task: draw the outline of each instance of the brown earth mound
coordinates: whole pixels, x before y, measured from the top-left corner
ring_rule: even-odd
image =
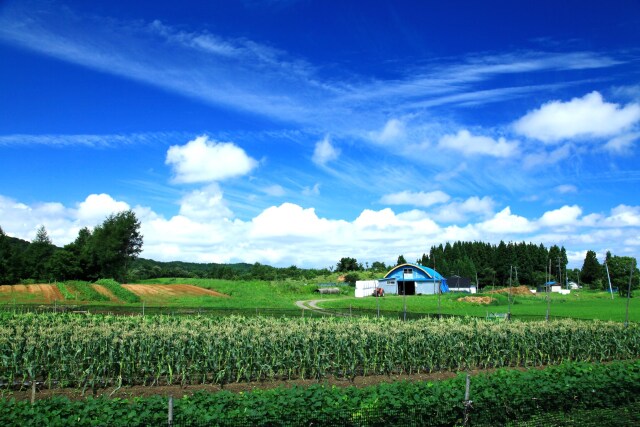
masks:
[[[531,296],[535,295],[534,293],[530,291],[528,287],[523,285],[524,286],[512,287],[511,290],[511,294],[514,295],[518,295]],[[499,289],[491,291],[485,292],[490,294],[493,293],[509,293],[509,288],[502,288],[504,289]]]
[[[457,299],[457,301],[461,302],[465,302],[477,304],[483,304],[487,305],[494,301],[494,299],[490,297],[485,296],[481,297],[468,296],[466,297],[462,297]]]
[[[153,284],[148,285],[140,284],[124,284],[123,287],[140,296],[158,296],[163,297],[186,296],[204,296],[229,297],[229,296],[215,291],[188,284],[169,284],[171,285]]]

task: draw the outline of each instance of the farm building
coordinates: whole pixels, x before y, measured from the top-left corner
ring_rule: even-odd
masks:
[[[456,275],[445,278],[450,292],[465,292],[473,294],[477,293],[477,286],[471,282],[471,279]]]
[[[383,279],[378,279],[379,287],[384,289],[385,294],[411,295],[426,294],[435,294],[439,292],[449,292],[446,279],[436,271],[427,267],[415,264],[403,264],[395,267],[388,272]]]
[[[447,280],[433,269],[419,265],[413,264],[403,264],[395,267],[386,274],[384,278],[375,280],[356,281],[355,297],[359,298],[373,295],[376,289],[381,288],[385,294],[400,295],[410,295],[433,294],[440,292],[448,292]]]

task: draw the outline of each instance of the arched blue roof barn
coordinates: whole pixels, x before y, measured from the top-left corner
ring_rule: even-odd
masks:
[[[396,266],[387,273],[383,279],[379,280],[379,284],[384,289],[386,293],[403,295],[430,294],[435,294],[439,292],[448,292],[448,288],[446,279],[436,271],[428,267],[420,265],[407,263]]]

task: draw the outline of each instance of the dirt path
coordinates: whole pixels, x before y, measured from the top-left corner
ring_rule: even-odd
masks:
[[[334,301],[338,299],[315,299],[313,300],[301,300],[295,302],[296,306],[304,310],[308,310],[315,311],[321,313],[329,313],[329,311],[317,305],[318,303]],[[342,315],[337,313],[331,313],[334,315]]]

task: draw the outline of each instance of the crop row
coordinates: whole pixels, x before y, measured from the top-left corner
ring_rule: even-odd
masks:
[[[439,382],[396,382],[363,388],[350,387],[342,388],[319,384],[306,387],[279,388],[241,393],[222,392],[214,393],[198,393],[175,400],[174,412],[176,425],[192,425],[196,423],[214,426],[251,425],[258,426],[359,425],[417,425],[440,426],[462,425],[465,418],[474,426],[515,425],[591,425],[604,426],[637,425],[640,420],[640,361],[603,364],[569,363],[541,370],[500,370],[494,373],[471,377],[470,398],[472,406],[465,405],[465,375]],[[61,397],[38,400],[33,405],[27,400],[0,399],[0,422],[6,425],[88,426],[93,425],[127,426],[167,425],[167,399],[162,396],[126,399],[90,398],[84,400],[71,400]]]
[[[560,363],[564,361],[604,361],[639,358],[640,354],[640,326],[633,324],[626,328],[620,323],[565,320],[546,322],[513,322],[495,323],[478,320],[459,319],[403,321],[383,319],[291,319],[228,317],[221,318],[148,316],[144,317],[88,316],[69,314],[5,314],[0,317],[0,382],[6,385],[18,384],[33,379],[44,381],[50,386],[73,386],[102,384],[217,383],[299,378],[352,377],[359,375],[412,373],[511,366],[536,366]]]

